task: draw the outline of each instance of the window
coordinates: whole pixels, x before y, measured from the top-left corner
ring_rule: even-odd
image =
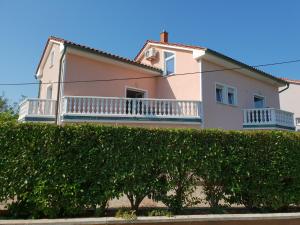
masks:
[[[164,75],[169,75],[175,73],[175,54],[171,52],[164,52]]]
[[[237,104],[236,103],[236,89],[234,88],[228,88],[227,91],[228,100],[228,104],[233,105]]]
[[[54,64],[54,51],[52,51],[50,57],[50,66],[51,68]]]
[[[236,88],[221,84],[216,84],[216,88],[215,92],[216,100],[217,102],[226,104],[231,105],[237,105],[237,93]]]
[[[295,119],[296,121],[296,125],[299,126],[300,126],[300,117],[299,117]]]
[[[220,85],[216,85],[216,101],[221,103],[225,103],[224,100],[224,87]]]
[[[265,101],[263,96],[254,95],[254,107],[257,108],[264,108],[265,106]]]
[[[126,89],[126,98],[144,98],[145,94],[145,92],[136,90]]]

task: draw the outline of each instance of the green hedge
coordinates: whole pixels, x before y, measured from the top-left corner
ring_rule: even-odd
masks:
[[[233,131],[211,130],[155,129],[85,125],[72,125],[60,126],[40,124],[28,124],[2,123],[0,127],[0,201],[15,199],[9,206],[9,210],[17,216],[50,217],[78,216],[84,209],[95,209],[100,215],[109,200],[125,194],[130,201],[132,209],[137,210],[142,200],[147,196],[153,199],[163,201],[174,213],[179,213],[183,207],[205,201],[214,209],[219,209],[221,199],[227,204],[241,204],[251,209],[277,210],[292,205],[298,205],[300,200],[300,135],[292,132],[270,131]],[[207,197],[200,199],[190,194],[201,184]]]

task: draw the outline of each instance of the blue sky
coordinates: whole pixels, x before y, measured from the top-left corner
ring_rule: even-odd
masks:
[[[160,32],[165,28],[169,33],[169,41],[174,42],[204,46],[215,50],[251,65],[290,60],[300,59],[300,1],[294,0],[271,1],[254,0],[248,1],[218,0],[172,0],[153,0],[149,1],[137,0],[45,0],[0,0],[0,83],[13,82],[35,82],[34,73],[48,36],[53,35],[123,56],[133,58],[147,39],[158,40]],[[31,86],[0,86],[0,93],[4,92],[9,99],[16,101],[23,95],[30,97],[37,97],[38,86]],[[262,68],[266,71],[276,75],[300,80],[300,63],[291,64]]]

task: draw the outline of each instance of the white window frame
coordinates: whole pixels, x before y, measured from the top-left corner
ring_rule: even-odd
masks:
[[[300,126],[300,117],[296,117],[295,120],[295,122],[296,126]]]
[[[53,67],[54,63],[54,56],[55,54],[53,50],[50,54],[50,67]]]
[[[215,91],[214,89],[215,95],[215,99],[216,103],[223,104],[231,106],[236,106],[238,105],[237,88],[226,84],[220,83],[215,83]],[[221,102],[217,101],[217,97],[216,90],[218,87],[221,88],[222,88],[223,101]],[[232,104],[229,103],[228,98],[228,90],[231,89],[233,90],[234,98],[234,103]]]
[[[229,105],[236,106],[237,104],[237,88],[230,86],[227,85],[226,88],[226,94],[227,104]],[[233,104],[229,103],[228,97],[229,89],[232,89],[233,91],[234,100]]]
[[[253,108],[255,108],[255,104],[254,99],[256,97],[264,99],[263,100],[263,107],[261,108],[266,108],[266,97],[265,96],[260,94],[254,93],[253,96],[252,100],[253,104]]]
[[[162,51],[164,62],[164,70],[163,74],[164,76],[168,76],[176,74],[176,52],[174,51],[164,50]],[[170,74],[167,74],[166,64],[167,60],[173,59],[174,57],[174,72]],[[171,53],[174,55],[172,56],[168,56],[170,57],[165,58],[165,53]]]
[[[225,89],[226,89],[224,85],[219,83],[216,83],[215,86],[215,101],[218,103],[226,104],[226,93]],[[222,89],[222,101],[218,101],[217,98],[217,94],[216,92],[217,88]]]

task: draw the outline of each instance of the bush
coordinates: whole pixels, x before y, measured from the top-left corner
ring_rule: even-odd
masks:
[[[116,213],[115,217],[117,218],[121,218],[127,220],[135,220],[137,219],[136,212],[135,210],[121,209],[119,209]]]
[[[157,210],[153,210],[149,212],[148,211],[148,216],[162,216],[171,217],[173,216],[172,212],[166,210],[162,210],[156,209]]]
[[[143,199],[147,196],[151,197],[154,192],[163,192],[166,188],[164,181],[163,183],[164,163],[160,160],[164,158],[164,147],[166,143],[164,140],[164,132],[160,132],[159,130],[150,130],[135,128],[127,128],[123,127],[115,129],[114,142],[118,142],[118,145],[114,151],[116,161],[115,174],[116,183],[120,186],[118,190],[127,196],[131,205],[131,209],[138,212],[138,208]]]
[[[115,171],[112,166],[117,164],[113,158],[113,149],[110,144],[112,140],[110,135],[102,135],[107,132],[111,134],[109,127],[77,126],[70,126],[60,127],[52,125],[30,124],[0,125],[1,161],[1,168],[0,177],[3,188],[1,195],[2,199],[15,198],[16,200],[13,204],[20,205],[21,202],[32,207],[24,207],[22,214],[26,213],[38,217],[44,216],[51,217],[63,217],[76,215],[84,209],[89,208],[96,209],[96,205],[104,207],[109,199],[118,196],[119,192],[116,191],[114,183]],[[19,209],[19,207],[12,207],[12,209]]]
[[[226,194],[230,203],[243,204],[250,209],[266,209],[277,210],[281,208],[287,207],[292,204],[298,205],[300,198],[300,166],[299,162],[300,156],[300,138],[299,133],[272,131],[258,131],[254,132],[230,132],[226,133],[227,139],[232,140],[231,144],[226,146],[229,156],[229,160],[226,181],[224,185]]]
[[[227,176],[227,169],[230,157],[229,156],[230,153],[225,150],[224,146],[225,146],[231,143],[227,142],[226,135],[225,131],[215,130],[203,130],[198,137],[201,141],[200,148],[198,148],[198,153],[197,160],[199,163],[195,168],[197,176],[201,178],[201,185],[205,194],[205,201],[208,203],[212,210],[212,212],[219,211],[220,207],[220,201],[225,199],[223,188],[226,182],[225,180]]]
[[[11,122],[17,122],[18,117],[17,113],[16,115],[13,111],[7,111],[5,112],[0,112],[0,123]]]
[[[166,143],[164,147],[165,159],[161,165],[164,165],[165,169],[165,181],[167,189],[165,189],[165,192],[160,192],[155,194],[155,199],[160,200],[169,207],[172,212],[176,214],[180,213],[184,207],[192,204],[194,200],[191,195],[195,189],[199,178],[195,173],[197,167],[200,161],[197,160],[197,156],[199,148],[200,140],[197,136],[200,133],[196,130],[178,130],[170,130],[164,135],[164,139]]]
[[[61,126],[42,124],[1,123],[0,128],[0,201],[15,199],[8,209],[17,217],[62,217],[77,216],[85,209],[93,209],[96,215],[103,214],[109,200],[124,194],[129,198],[132,211],[137,212],[141,201],[147,196],[155,200],[162,200],[174,214],[178,214],[185,207],[206,199],[214,212],[220,211],[224,205],[220,204],[221,200],[226,204],[242,204],[251,209],[270,210],[278,210],[293,205],[298,205],[300,201],[300,137],[298,133],[275,131],[242,131],[163,129],[153,129],[88,125],[69,125]],[[206,197],[201,200],[190,195],[200,183],[203,187]]]

